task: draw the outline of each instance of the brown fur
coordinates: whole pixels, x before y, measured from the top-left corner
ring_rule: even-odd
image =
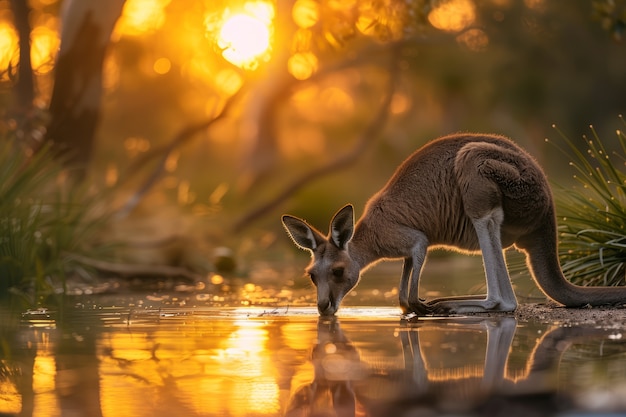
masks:
[[[283,223],[296,244],[313,252],[313,262],[308,269],[318,290],[318,309],[322,315],[334,315],[344,295],[356,285],[362,271],[377,261],[387,258],[405,258],[404,267],[399,290],[401,307],[405,313],[460,313],[490,311],[513,311],[517,305],[501,250],[512,245],[526,252],[533,276],[541,289],[551,298],[566,306],[626,303],[626,288],[585,288],[572,285],[564,277],[558,263],[555,211],[552,196],[545,174],[533,158],[509,139],[495,135],[458,134],[434,140],[417,151],[401,164],[386,185],[368,201],[364,214],[354,227],[353,207],[349,205],[338,212],[331,223],[331,231],[327,238],[300,219],[283,215]],[[481,251],[484,259],[488,290],[486,295],[439,299],[426,303],[418,298],[418,279],[428,248],[446,247],[468,252]]]

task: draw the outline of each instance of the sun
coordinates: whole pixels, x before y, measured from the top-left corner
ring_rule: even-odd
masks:
[[[271,46],[271,27],[273,15],[273,10],[270,12],[264,8],[258,7],[258,2],[256,7],[248,7],[245,12],[232,15],[227,17],[220,29],[217,43],[222,52],[223,57],[236,66],[247,69],[253,69],[257,67],[260,62],[268,59]]]
[[[218,46],[223,49],[223,56],[232,63],[238,66],[245,66],[256,60],[268,50],[270,43],[269,39],[270,35],[268,27],[260,20],[252,16],[244,14],[238,14],[229,18],[222,27],[218,42]]]

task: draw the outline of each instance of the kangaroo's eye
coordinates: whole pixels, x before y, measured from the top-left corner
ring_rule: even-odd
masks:
[[[344,272],[344,268],[342,267],[338,268],[333,268],[332,271],[333,276],[338,279],[343,278]]]
[[[308,274],[310,278],[313,283],[313,284],[317,285],[317,281],[316,276],[314,273],[308,273]]]

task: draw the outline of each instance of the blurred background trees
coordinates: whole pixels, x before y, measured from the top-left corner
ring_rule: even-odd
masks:
[[[278,213],[290,210],[318,224],[347,201],[360,206],[384,183],[397,164],[427,140],[456,131],[485,131],[509,135],[537,156],[553,177],[564,177],[560,156],[542,143],[554,122],[571,137],[577,137],[591,124],[610,132],[626,106],[626,46],[621,42],[626,19],[625,2],[614,0],[583,2],[535,0],[353,0],[347,1],[283,0],[195,1],[171,0],[0,0],[0,97],[3,139],[34,151],[50,141],[76,181],[85,181],[107,210],[119,214],[107,235],[170,243],[173,235],[187,242],[160,261],[177,264],[186,256],[190,236],[210,247],[226,240],[234,228],[271,243],[279,230]]]

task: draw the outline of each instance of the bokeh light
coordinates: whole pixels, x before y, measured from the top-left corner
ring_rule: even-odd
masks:
[[[428,14],[428,20],[435,28],[447,31],[456,32],[464,29],[473,24],[476,18],[476,12],[474,3],[470,0],[441,0],[434,2],[433,10]]]
[[[306,29],[311,27],[315,25],[319,19],[319,5],[316,1],[310,0],[297,0],[293,7],[292,12],[293,19],[295,23],[298,27]]]
[[[303,52],[301,53],[297,53],[290,57],[288,61],[288,70],[296,79],[301,80],[305,80],[311,77],[312,74],[317,70],[318,66],[318,60],[315,54],[308,52]]]
[[[477,52],[484,51],[487,47],[489,43],[489,38],[483,30],[475,28],[468,30],[457,37],[457,41],[465,46],[472,51]]]
[[[237,92],[243,83],[243,80],[239,74],[232,69],[228,68],[229,69],[224,69],[218,72],[215,77],[216,84],[221,91],[227,95],[231,95]]]
[[[137,36],[157,30],[164,24],[166,18],[165,7],[169,4],[171,0],[127,0],[124,6],[122,14],[116,25],[115,33],[119,35],[126,35]]]
[[[58,32],[54,29],[44,26],[38,26],[33,29],[31,35],[31,53],[32,67],[37,73],[44,74],[50,72],[54,67],[54,59],[60,43]]]
[[[13,67],[17,64],[18,36],[13,26],[7,22],[3,21],[0,24],[0,79],[8,78],[6,72],[9,66]]]
[[[154,72],[161,75],[167,74],[171,69],[171,62],[168,58],[162,57],[157,59],[154,63],[153,68]]]

